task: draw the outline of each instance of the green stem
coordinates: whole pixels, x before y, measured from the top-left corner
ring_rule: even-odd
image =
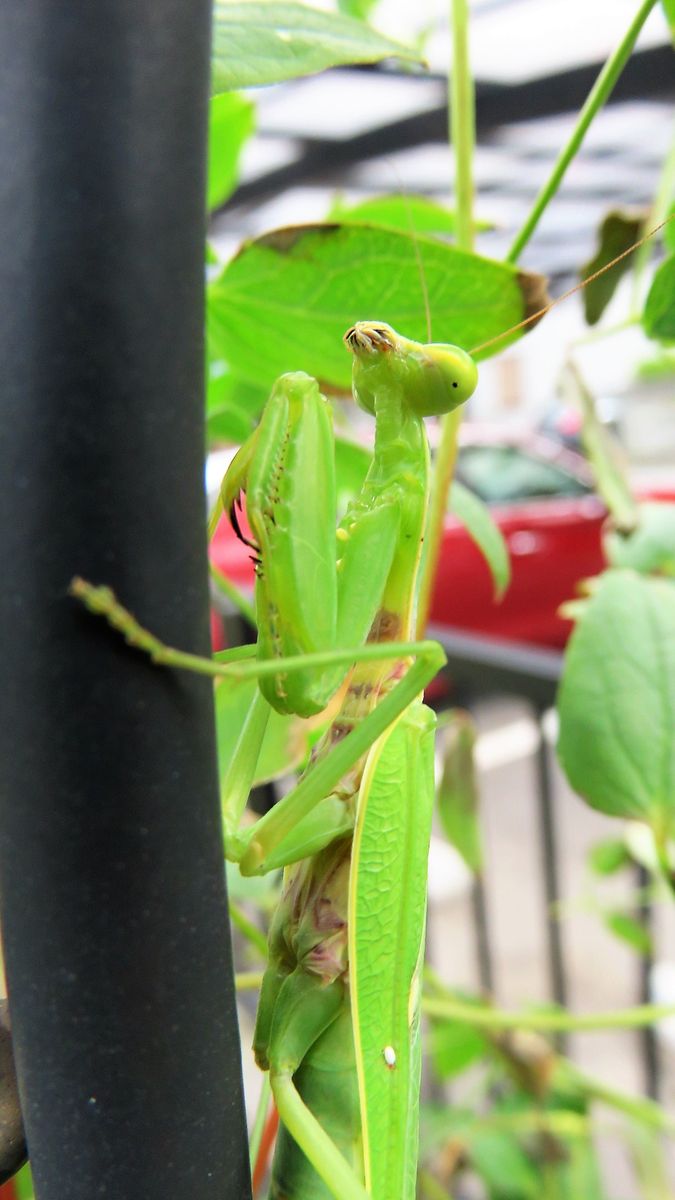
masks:
[[[650,229],[660,224],[666,217],[673,201],[675,189],[675,138],[664,162],[651,210],[643,228]],[[633,271],[633,285],[631,310],[636,320],[640,320],[641,312],[640,294],[642,278],[653,249],[652,243],[648,241],[639,247],[635,255]]]
[[[474,246],[473,201],[474,197],[473,164],[475,141],[475,92],[469,61],[469,13],[467,0],[452,0],[451,17],[453,44],[453,60],[449,80],[450,135],[454,154],[457,246],[470,253]],[[442,418],[440,442],[436,453],[425,542],[425,555],[422,569],[418,607],[417,632],[422,637],[427,625],[433,587],[440,553],[448,495],[456,461],[458,432],[461,421],[461,410],[457,409]]]
[[[263,972],[238,972],[235,976],[235,988],[237,992],[244,991],[257,991],[261,988],[264,975]]]
[[[370,1200],[364,1187],[314,1116],[304,1104],[293,1084],[291,1076],[279,1074],[272,1077],[272,1089],[281,1120],[305,1154],[336,1200]]]
[[[470,253],[474,248],[473,185],[473,162],[475,142],[475,91],[469,61],[469,13],[467,0],[452,0],[451,17],[453,44],[453,61],[449,79],[450,134],[454,153],[457,246]],[[423,636],[428,620],[432,591],[439,559],[449,490],[456,462],[461,411],[457,409],[443,417],[441,424],[441,437],[435,460],[425,544],[425,553],[420,586],[417,627],[418,636]]]
[[[256,616],[254,607],[238,587],[234,584],[210,562],[209,569],[211,578],[219,591],[228,598],[240,613],[253,628],[257,628]]]
[[[641,1028],[675,1015],[675,1005],[646,1005],[608,1012],[576,1015],[568,1012],[511,1012],[488,1007],[480,1007],[453,1000],[424,997],[422,1001],[422,1012],[431,1017],[452,1020],[477,1027],[496,1030],[521,1029],[543,1032],[583,1032],[587,1031]]]
[[[460,249],[472,252],[474,235],[473,206],[474,195],[473,172],[473,161],[475,138],[475,95],[469,56],[469,21],[468,0],[452,0],[451,19],[453,46],[453,57],[449,80],[450,135],[454,153],[455,169],[455,197],[457,244]]]
[[[567,143],[558,157],[549,178],[536,197],[534,204],[522,228],[516,237],[507,256],[507,261],[516,262],[525,246],[530,239],[546,207],[557,191],[568,167],[580,148],[586,133],[593,119],[606,102],[633,49],[638,36],[649,14],[658,0],[642,0],[639,9],[620,43],[604,65],[581,110],[575,127]]]
[[[249,1143],[249,1157],[251,1173],[254,1171],[264,1130],[271,1097],[271,1087],[269,1073],[265,1072],[262,1079],[261,1089]]]
[[[235,901],[229,899],[228,903],[230,918],[233,924],[239,931],[259,952],[266,961],[268,952],[267,937],[247,916]]]
[[[564,1079],[582,1089],[587,1097],[628,1116],[633,1120],[648,1127],[663,1131],[675,1132],[675,1119],[657,1103],[642,1096],[635,1097],[611,1088],[602,1081],[579,1070],[572,1063],[566,1061]]]

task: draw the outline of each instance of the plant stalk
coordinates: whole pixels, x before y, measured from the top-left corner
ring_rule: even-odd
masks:
[[[541,1032],[584,1032],[588,1031],[641,1028],[675,1015],[675,1005],[644,1005],[622,1010],[576,1015],[568,1012],[532,1011],[511,1012],[488,1007],[480,1007],[458,1001],[425,996],[422,1001],[422,1012],[431,1017],[452,1020],[478,1027],[496,1030],[523,1029]]]
[[[578,152],[591,122],[607,101],[633,49],[638,36],[648,16],[658,0],[643,0],[626,33],[601,70],[581,110],[575,127],[567,143],[559,155],[549,178],[541,189],[523,226],[517,235],[507,255],[507,261],[516,262],[535,230],[543,213],[558,189],[568,167]]]
[[[475,89],[470,67],[469,48],[469,19],[468,0],[452,0],[451,19],[453,46],[453,60],[449,78],[448,91],[450,135],[455,163],[455,194],[457,246],[470,253],[474,247],[474,206],[473,161],[475,142]],[[426,550],[422,571],[418,608],[417,635],[422,637],[428,621],[432,590],[440,552],[448,494],[457,457],[458,433],[461,417],[460,409],[444,416],[441,425],[441,434],[432,481],[430,507],[427,525]]]

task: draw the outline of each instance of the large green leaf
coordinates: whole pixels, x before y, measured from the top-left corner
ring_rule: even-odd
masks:
[[[238,165],[241,149],[254,130],[255,109],[251,101],[240,95],[224,93],[213,97],[210,102],[208,151],[209,149],[207,202],[209,211],[223,203],[234,190],[238,177]]]
[[[485,558],[492,574],[496,599],[500,599],[509,585],[511,574],[511,566],[508,548],[501,531],[494,520],[487,505],[474,493],[458,481],[454,481],[451,486],[449,502],[449,509],[465,527]]]
[[[393,229],[331,224],[280,229],[246,245],[208,288],[210,334],[218,353],[240,375],[268,387],[282,372],[303,369],[324,383],[348,389],[352,365],[341,338],[355,320],[385,320],[404,335],[420,341],[428,341],[424,291],[429,295],[433,340],[454,343],[468,350],[507,330],[540,307],[546,298],[543,277],[518,271],[513,266],[466,253],[428,237],[412,237]]]
[[[312,74],[330,67],[360,63],[370,63],[393,57],[414,62],[421,61],[416,52],[373,31],[356,18],[339,13],[320,11],[298,3],[263,0],[239,3],[228,0],[216,0],[214,11],[212,57],[212,91],[216,93],[245,87],[265,85]]]
[[[675,254],[671,254],[657,269],[648,294],[642,318],[642,324],[648,336],[658,340],[667,341],[675,340]]]
[[[650,824],[660,840],[674,824],[675,812],[675,588],[672,583],[614,569],[606,573],[583,610],[568,647],[558,703],[560,726],[558,754],[571,786],[595,808],[617,817],[642,819]]]

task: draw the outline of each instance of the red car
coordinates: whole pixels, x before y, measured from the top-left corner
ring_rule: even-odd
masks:
[[[482,554],[459,521],[448,515],[431,609],[431,623],[486,636],[554,648],[563,648],[572,625],[558,616],[559,605],[574,596],[577,582],[604,569],[601,532],[607,511],[594,493],[591,469],[581,454],[544,435],[488,430],[467,424],[462,428],[456,478],[488,504],[506,542],[511,557],[512,581],[501,601],[495,601],[492,577]],[[222,520],[212,544],[210,557],[215,566],[243,589],[252,590],[253,572],[248,549],[237,540],[227,520]]]

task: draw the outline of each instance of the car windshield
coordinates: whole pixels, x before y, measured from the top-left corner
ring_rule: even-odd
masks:
[[[484,445],[480,446],[465,446],[460,449],[457,471],[457,478],[488,504],[505,503],[539,497],[572,497],[587,494],[589,489],[583,482],[558,466],[513,446]]]

